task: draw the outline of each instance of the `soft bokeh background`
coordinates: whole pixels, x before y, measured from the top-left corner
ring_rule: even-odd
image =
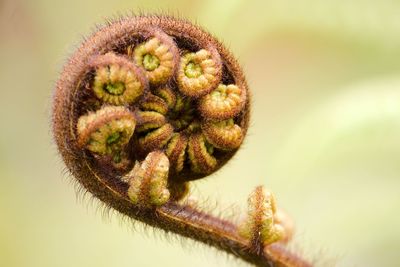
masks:
[[[233,51],[243,65],[254,96],[252,126],[243,148],[232,163],[216,175],[196,184],[195,195],[218,202],[224,208],[235,202],[239,208],[245,207],[246,197],[257,184],[264,184],[275,192],[281,205],[294,216],[297,224],[296,243],[308,256],[322,260],[321,267],[332,261],[338,266],[400,266],[400,1],[394,0],[300,0],[270,0],[142,1],[128,0],[108,1],[0,0],[0,266],[54,267],[81,266],[175,266],[247,266],[211,249],[174,239],[167,241],[151,231],[134,231],[116,216],[104,217],[96,204],[86,199],[80,202],[70,181],[63,174],[63,165],[51,140],[49,121],[52,88],[63,63],[84,34],[90,33],[95,23],[102,22],[105,17],[129,10],[142,11],[172,12],[196,21],[222,39]]]

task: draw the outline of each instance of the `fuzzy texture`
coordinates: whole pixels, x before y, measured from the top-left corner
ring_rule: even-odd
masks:
[[[239,231],[242,236],[249,240],[249,243],[252,250],[259,254],[263,252],[264,247],[275,242],[282,240],[285,235],[285,230],[282,225],[276,223],[275,219],[276,209],[277,211],[275,199],[272,193],[268,191],[265,191],[263,187],[258,186],[250,196],[248,200],[248,216],[241,226]]]
[[[232,119],[228,119],[223,121],[215,122],[206,121],[206,122],[202,124],[202,129],[205,136],[209,143],[215,147],[224,150],[230,150],[238,148],[241,144],[243,139],[243,135],[242,130]]]
[[[250,99],[247,84],[240,66],[231,54],[219,41],[203,30],[187,21],[165,16],[138,16],[121,18],[107,23],[87,38],[67,62],[57,83],[54,95],[52,120],[54,137],[64,161],[71,173],[83,187],[111,208],[149,225],[199,241],[227,252],[257,266],[311,266],[308,262],[288,250],[283,243],[275,243],[264,247],[261,252],[252,250],[248,239],[240,234],[237,225],[189,205],[177,202],[188,193],[187,181],[202,178],[222,167],[236,152],[247,131],[249,121]],[[144,90],[132,99],[124,97],[112,104],[124,104],[126,109],[135,119],[137,129],[128,143],[124,142],[122,152],[129,160],[120,168],[108,164],[109,156],[100,158],[83,144],[92,131],[84,134],[80,129],[79,119],[96,113],[107,100],[92,88],[95,77],[100,76],[107,82],[112,80],[111,73],[113,66],[119,66],[119,83],[104,87],[110,93],[118,94],[126,91],[127,80],[125,74],[130,68]],[[219,125],[206,127],[207,119],[198,107],[199,97],[206,97],[220,84],[234,84],[246,97],[241,100],[239,112],[235,111],[212,120],[213,123],[229,119],[241,129],[240,143],[229,142],[230,131]],[[175,62],[174,44],[170,43],[171,36],[182,54],[209,51],[200,53],[201,63],[201,75],[210,71],[216,77],[208,82],[209,88],[201,88],[200,93],[189,95],[173,78],[174,70],[163,70],[154,77],[144,71],[154,71],[161,66],[170,66],[168,62]],[[132,67],[134,49],[142,44],[150,46],[146,51],[154,54],[143,58],[143,66]],[[200,69],[192,64],[185,75],[195,77]],[[105,64],[93,63],[105,57],[109,52],[117,56],[109,56]],[[211,130],[207,137],[202,131],[203,127]],[[107,67],[110,72],[105,74],[98,70]],[[113,149],[110,156],[116,156]],[[124,91],[120,83],[125,83]],[[111,136],[111,141],[118,136]],[[161,49],[158,54],[156,46]],[[184,153],[189,155],[185,160]]]
[[[164,84],[171,78],[172,78],[176,71],[179,59],[179,50],[172,38],[157,28],[152,29],[152,37],[146,41],[136,46],[132,45],[127,48],[127,55],[139,66],[143,68],[151,84],[156,86],[157,85]]]
[[[126,147],[135,129],[136,124],[136,120],[133,114],[129,110],[124,107],[116,106],[106,106],[95,112],[90,112],[86,115],[80,117],[77,124],[77,128],[78,138],[77,143],[79,147],[87,149],[99,157],[100,161],[107,161],[107,157],[111,159],[111,164],[117,169],[123,167],[129,160],[125,152]]]
[[[148,82],[144,77],[144,73],[136,66],[124,57],[115,55],[115,54],[111,52],[104,55],[96,56],[89,62],[89,66],[96,69],[96,75],[93,82],[93,90],[97,98],[98,98],[109,104],[119,105],[130,104],[136,101],[143,93],[148,86]]]
[[[207,94],[214,89],[220,80],[222,73],[221,69],[222,67],[221,60],[218,53],[210,47],[210,51],[202,49],[194,53],[186,53],[181,59],[177,77],[180,91],[186,96],[198,98]]]
[[[169,165],[168,159],[163,152],[156,151],[150,153],[142,163],[136,163],[135,167],[127,174],[122,178],[129,183],[128,195],[131,201],[135,204],[146,206],[160,206],[164,204],[169,200],[170,194],[169,190],[167,188],[167,184]]]
[[[209,94],[203,97],[200,101],[199,108],[203,116],[209,118],[213,120],[221,120],[230,118],[234,117],[239,114],[245,104],[246,100],[247,94],[246,90],[239,87],[233,84],[227,85],[221,84]]]

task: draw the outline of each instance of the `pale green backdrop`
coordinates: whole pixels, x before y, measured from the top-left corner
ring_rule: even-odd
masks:
[[[129,11],[166,12],[193,19],[222,39],[233,51],[242,63],[254,96],[251,128],[243,148],[232,162],[217,174],[197,184],[194,194],[200,198],[216,202],[223,208],[235,203],[237,207],[244,209],[247,196],[256,185],[263,184],[275,192],[279,202],[295,218],[297,226],[296,246],[308,256],[319,261],[321,266],[400,266],[400,1],[394,0],[325,0],[297,0],[151,1],[121,0],[117,1],[83,0],[56,1],[52,0],[0,0],[0,266],[46,267],[93,266],[99,267],[168,266],[180,267],[225,266],[247,266],[211,249],[173,238],[166,239],[149,229],[132,231],[128,223],[122,222],[115,214],[104,216],[97,203],[76,194],[73,185],[63,172],[64,168],[52,141],[49,123],[52,88],[63,63],[84,35],[90,33],[96,23],[101,23],[106,17]]]

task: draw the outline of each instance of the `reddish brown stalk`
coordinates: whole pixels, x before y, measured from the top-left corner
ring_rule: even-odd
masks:
[[[108,205],[133,219],[140,221],[156,228],[201,242],[221,250],[240,258],[245,261],[260,267],[310,267],[313,265],[296,254],[289,250],[284,243],[275,243],[265,247],[259,254],[251,248],[246,240],[238,234],[238,226],[231,222],[217,217],[213,215],[199,210],[188,205],[183,205],[172,201],[161,207],[152,209],[133,205],[126,196],[114,190],[111,195],[102,189],[109,187],[96,174],[97,179],[92,183],[84,185],[90,192]]]

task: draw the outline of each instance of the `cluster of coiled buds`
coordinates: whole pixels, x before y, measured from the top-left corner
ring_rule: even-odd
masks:
[[[53,128],[56,141],[65,162],[72,173],[84,187],[110,206],[131,217],[157,227],[196,239],[230,252],[235,251],[247,261],[263,265],[271,262],[273,253],[264,247],[288,237],[290,230],[277,218],[275,203],[272,196],[258,188],[249,200],[249,214],[240,227],[208,215],[189,206],[180,206],[179,202],[189,191],[188,182],[208,176],[219,169],[234,155],[241,145],[246,134],[249,121],[249,92],[242,70],[228,50],[212,36],[186,21],[161,16],[140,16],[117,20],[100,29],[84,42],[68,62],[57,84],[53,109]],[[231,245],[220,243],[221,238]],[[274,260],[280,261],[276,255]]]
[[[92,56],[88,61],[88,78],[83,81],[80,89],[85,91],[87,107],[87,112],[79,115],[77,126],[78,143],[81,148],[87,150],[102,163],[111,158],[110,164],[115,168],[125,171],[137,160],[141,161],[151,152],[160,151],[166,155],[168,162],[166,179],[170,179],[170,183],[175,189],[177,184],[184,186],[184,182],[200,178],[213,172],[223,165],[241,145],[246,131],[248,116],[248,98],[247,87],[244,82],[237,83],[234,74],[223,68],[221,56],[215,47],[208,43],[200,44],[190,50],[157,27],[148,27],[145,35],[139,40],[133,40],[124,47],[118,47],[118,51],[110,51]],[[164,198],[164,202],[159,204],[163,204],[170,198]]]

